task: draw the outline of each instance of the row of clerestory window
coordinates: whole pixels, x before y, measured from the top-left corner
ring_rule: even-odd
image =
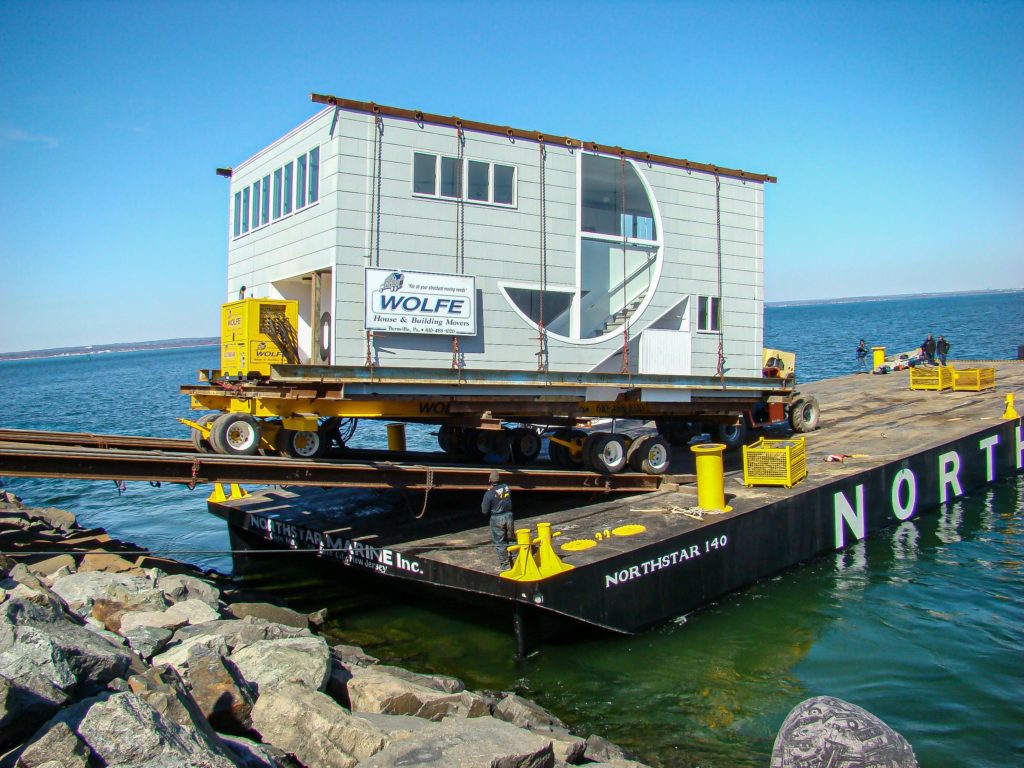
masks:
[[[315,147],[235,193],[233,215],[233,236],[238,237],[317,202],[319,198],[319,147]]]

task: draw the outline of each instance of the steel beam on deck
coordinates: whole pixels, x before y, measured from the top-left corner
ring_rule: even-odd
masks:
[[[482,490],[489,486],[487,476],[494,467],[472,467],[371,461],[365,462],[290,459],[278,457],[233,457],[210,454],[15,443],[0,444],[0,476],[165,482],[194,485],[206,482],[422,490]],[[502,478],[513,490],[615,493],[634,493],[658,490],[660,477],[633,473],[607,476],[581,471],[507,468],[499,469]]]

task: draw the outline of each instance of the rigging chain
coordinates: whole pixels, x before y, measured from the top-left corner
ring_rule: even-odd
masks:
[[[539,200],[540,220],[540,280],[539,303],[538,336],[539,349],[537,355],[537,371],[547,371],[548,366],[546,333],[544,323],[544,299],[546,291],[547,265],[547,237],[546,214],[546,144],[542,135],[538,140],[540,192]]]

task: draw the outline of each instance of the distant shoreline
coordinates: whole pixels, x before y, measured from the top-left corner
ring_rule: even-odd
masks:
[[[206,347],[214,347],[219,345],[219,338],[190,338],[140,342],[130,342],[111,344],[24,351],[20,352],[0,353],[0,362],[58,358],[63,357],[76,357],[127,352],[152,351]]]
[[[765,302],[765,306],[775,308],[820,305],[828,305],[890,301],[897,300],[976,296],[1012,294],[1024,292],[1024,288],[1015,288],[1013,289],[994,289],[944,292],[934,292],[872,296],[845,297],[826,299],[812,299]]]

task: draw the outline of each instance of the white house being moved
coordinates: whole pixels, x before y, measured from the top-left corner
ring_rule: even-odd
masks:
[[[313,365],[460,368],[478,371],[625,372],[643,374],[761,376],[763,280],[763,185],[773,177],[506,127],[313,94],[325,109],[232,170],[227,293],[298,300],[300,362]]]

